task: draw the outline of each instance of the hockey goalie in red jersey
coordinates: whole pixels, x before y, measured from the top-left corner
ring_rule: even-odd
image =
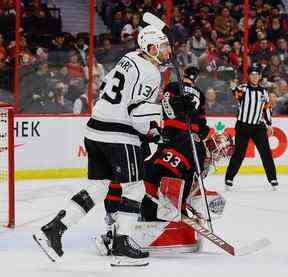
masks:
[[[186,116],[189,117],[196,147],[199,163],[203,176],[207,176],[209,168],[222,158],[231,156],[233,149],[233,143],[231,137],[225,134],[217,134],[212,137],[208,137],[210,128],[208,127],[205,112],[205,98],[202,92],[194,84],[199,72],[197,68],[193,67],[187,67],[184,72],[183,87],[184,95],[180,95],[179,83],[176,82],[170,83],[164,89],[162,102],[163,114],[163,127],[162,134],[164,143],[158,146],[157,150],[151,158],[145,162],[144,171],[144,181],[146,193],[141,204],[141,217],[143,221],[157,221],[157,211],[158,205],[152,199],[157,199],[162,177],[167,177],[176,178],[184,180],[184,189],[181,197],[182,201],[182,212],[186,215],[186,206],[194,200],[201,197],[199,188],[195,176],[196,170],[188,126],[186,122]],[[207,191],[210,200],[209,209],[218,214],[223,210],[225,203],[224,198],[216,192]]]

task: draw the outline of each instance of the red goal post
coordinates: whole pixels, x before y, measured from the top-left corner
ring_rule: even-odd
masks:
[[[0,224],[5,227],[14,228],[15,224],[15,181],[14,174],[15,170],[14,161],[14,107],[4,102],[0,102]]]

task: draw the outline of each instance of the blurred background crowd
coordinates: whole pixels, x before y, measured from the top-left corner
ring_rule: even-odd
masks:
[[[28,113],[72,113],[76,114],[88,112],[88,68],[89,32],[67,32],[63,26],[63,15],[65,11],[64,1],[34,0],[29,1],[21,0],[21,10],[19,88],[19,112]],[[196,83],[207,95],[207,115],[220,115],[235,114],[237,106],[231,91],[234,86],[243,81],[243,30],[244,26],[243,9],[243,0],[174,0],[171,26],[174,36],[178,62],[183,70],[188,65],[197,66],[200,70],[200,77]],[[262,85],[268,89],[272,104],[274,115],[288,115],[288,28],[288,1],[267,0],[250,1],[249,16],[249,64],[256,63],[262,67]],[[94,102],[98,97],[100,84],[105,75],[114,65],[123,54],[137,48],[136,38],[141,26],[141,16],[146,11],[150,11],[165,20],[167,6],[164,0],[103,0],[96,1],[95,11],[105,27],[105,31],[94,36],[93,77],[92,89]],[[0,101],[15,103],[14,95],[15,53],[15,0],[0,0]],[[175,79],[174,70],[168,65],[164,65],[169,80]],[[70,5],[77,1],[70,0]],[[88,1],[78,1],[80,4]]]

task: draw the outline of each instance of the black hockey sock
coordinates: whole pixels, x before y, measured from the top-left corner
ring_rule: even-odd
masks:
[[[157,221],[157,211],[158,205],[151,200],[146,194],[142,200],[140,209],[141,215],[142,220],[145,221]]]

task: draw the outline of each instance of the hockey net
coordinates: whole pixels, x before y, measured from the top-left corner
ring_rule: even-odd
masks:
[[[14,120],[13,111],[13,107],[2,103],[0,103],[0,227],[6,226],[5,227],[13,228],[15,224],[15,202],[14,173],[14,139],[13,124]]]

